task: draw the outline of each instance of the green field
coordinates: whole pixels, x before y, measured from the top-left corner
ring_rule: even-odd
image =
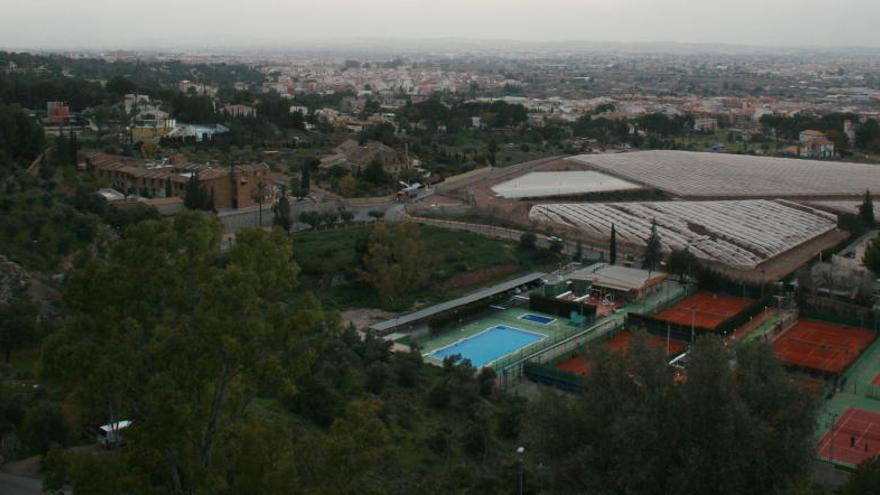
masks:
[[[474,233],[447,230],[431,226],[419,226],[419,236],[430,258],[427,262],[431,273],[427,286],[404,296],[392,309],[401,311],[454,298],[480,287],[508,279],[524,271],[542,268],[530,255],[519,250],[515,243],[490,239]],[[298,234],[294,235],[294,256],[302,269],[300,288],[311,291],[327,306],[333,309],[368,307],[382,308],[384,304],[375,291],[360,281],[357,272],[359,261],[358,246],[369,234],[370,226]]]

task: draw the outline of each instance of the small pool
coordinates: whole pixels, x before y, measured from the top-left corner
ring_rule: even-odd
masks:
[[[543,325],[548,325],[557,320],[554,318],[538,315],[528,313],[519,317],[519,319]]]
[[[449,356],[458,354],[464,359],[470,360],[473,366],[479,368],[490,364],[505,356],[546,338],[546,335],[504,326],[495,326],[472,336],[465,338],[447,346],[426,354],[441,360]]]

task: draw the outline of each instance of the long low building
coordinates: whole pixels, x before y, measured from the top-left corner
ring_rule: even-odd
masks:
[[[617,265],[611,265],[602,263],[597,264],[578,270],[567,275],[567,279],[589,282],[592,287],[615,293],[624,300],[633,300],[650,292],[664,282],[668,277],[666,273],[633,268]]]
[[[505,198],[534,198],[577,195],[597,193],[638,190],[641,186],[595,171],[550,171],[546,172],[533,172],[493,186],[492,190],[499,196]]]
[[[192,176],[196,174],[200,184],[213,199],[215,209],[234,209],[250,207],[257,204],[257,198],[261,194],[266,198],[270,197],[273,186],[272,172],[266,164],[237,165],[230,167],[220,167],[204,164],[196,164],[180,160],[166,161],[158,163],[102,153],[89,153],[87,157],[88,170],[95,177],[106,182],[116,190],[126,195],[133,195],[148,198],[159,198],[184,197],[186,193],[186,186]]]
[[[546,273],[540,272],[534,272],[469,294],[459,298],[442,303],[414,312],[371,325],[368,330],[384,336],[398,329],[410,327],[426,322],[434,318],[454,311],[480,301],[498,296],[512,290],[534,284],[542,280]]]
[[[858,198],[867,190],[880,191],[880,166],[867,164],[716,153],[664,150],[579,155],[567,159],[620,178],[666,192],[674,196],[693,199],[802,198]]]
[[[836,217],[824,211],[785,201],[753,200],[733,200],[729,201],[681,201],[559,204],[537,205],[530,210],[530,219],[535,222],[558,226],[589,241],[607,243],[614,225],[618,241],[625,246],[643,248],[651,234],[652,223],[656,221],[658,235],[665,250],[688,248],[698,258],[738,269],[753,269],[759,264],[837,228]]]

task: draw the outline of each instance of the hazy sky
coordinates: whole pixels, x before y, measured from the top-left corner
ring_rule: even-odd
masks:
[[[67,47],[126,48],[162,45],[228,46],[263,44],[306,46],[308,40],[350,38],[431,38],[448,37],[482,39],[620,41],[663,41],[768,45],[880,46],[880,0],[148,0],[0,0],[0,47]]]

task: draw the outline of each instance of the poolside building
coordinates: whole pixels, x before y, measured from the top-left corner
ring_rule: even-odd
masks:
[[[590,283],[590,288],[600,291],[604,294],[611,294],[614,300],[621,301],[631,301],[640,298],[658,288],[667,278],[667,273],[651,271],[603,263],[598,263],[573,272],[566,277],[570,280]]]

